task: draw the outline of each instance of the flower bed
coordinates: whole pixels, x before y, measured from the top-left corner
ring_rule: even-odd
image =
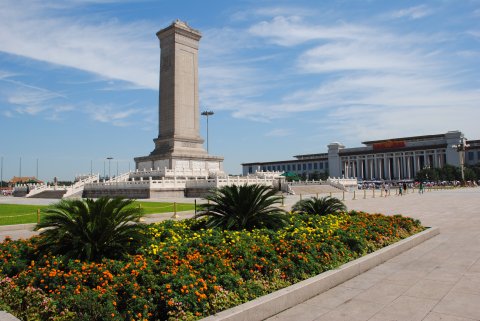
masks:
[[[83,262],[76,260],[65,260],[61,257],[39,257],[35,250],[36,238],[24,241],[6,241],[0,245],[0,268],[3,276],[0,282],[0,308],[6,309],[21,318],[27,319],[27,314],[36,315],[38,320],[151,320],[194,320],[242,303],[328,270],[423,230],[419,221],[399,216],[386,216],[352,211],[347,214],[320,216],[294,214],[289,216],[290,224],[281,230],[226,231],[203,228],[204,221],[187,220],[181,221],[170,221],[144,226],[150,241],[134,255],[125,260],[104,260],[99,263]]]

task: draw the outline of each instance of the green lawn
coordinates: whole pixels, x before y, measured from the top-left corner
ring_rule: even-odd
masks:
[[[0,225],[22,224],[27,223],[37,223],[37,209],[43,210],[46,206],[40,205],[29,205],[7,204],[0,204]]]
[[[30,223],[37,223],[37,210],[40,209],[41,211],[47,207],[43,205],[29,205],[7,204],[0,204],[0,225],[6,225]],[[173,212],[174,210],[174,204],[171,202],[144,202],[138,201],[134,203],[143,208],[146,214]],[[184,211],[194,210],[194,204],[178,203],[177,202],[176,207],[177,212]]]
[[[170,202],[144,202],[138,201],[135,203],[138,203],[144,210],[146,214],[153,214],[160,213],[173,212],[174,210],[174,204]],[[181,203],[177,203],[176,208],[177,212],[184,211],[194,210],[194,204]]]

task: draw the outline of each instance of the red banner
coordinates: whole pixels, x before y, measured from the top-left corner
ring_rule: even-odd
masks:
[[[406,145],[405,141],[384,141],[386,142],[374,143],[373,146],[373,150],[382,150],[387,149],[402,148],[406,146]]]

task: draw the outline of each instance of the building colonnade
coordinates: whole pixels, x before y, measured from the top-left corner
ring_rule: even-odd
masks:
[[[374,153],[362,155],[357,155],[341,156],[341,161],[342,175],[345,177],[353,177],[365,180],[372,180],[376,179],[385,180],[394,180],[413,179],[419,170],[430,167],[434,168],[443,167],[446,163],[445,149],[434,149],[432,150],[410,151],[400,152]]]

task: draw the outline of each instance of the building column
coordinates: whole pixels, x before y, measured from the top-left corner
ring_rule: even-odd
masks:
[[[395,153],[394,152],[393,159],[393,175],[392,175],[394,179],[398,179],[400,175],[399,174],[400,171],[397,154]]]
[[[365,164],[366,158],[364,160],[363,158],[360,162],[360,171],[362,180],[365,180],[366,173],[364,173]]]
[[[368,160],[369,162],[368,166],[370,173],[370,180],[373,180],[374,174],[373,167],[375,163],[375,156],[373,156],[373,158]]]
[[[410,164],[411,162],[411,158],[409,155],[406,159],[407,175],[407,177],[410,181],[411,177],[411,168],[410,170],[411,166]]]
[[[387,161],[387,158],[385,154],[384,153],[383,160],[383,170],[385,175],[384,179],[390,178],[389,177],[389,161]]]
[[[397,174],[398,179],[402,179],[402,171],[403,173],[402,164],[402,160],[400,156],[398,156],[397,159],[397,166],[398,164],[397,168],[398,176]]]
[[[387,172],[389,180],[392,180],[392,171],[390,159],[391,158],[387,157],[387,166],[388,172]]]
[[[377,160],[377,166],[376,171],[378,171],[376,178],[378,179],[382,179],[384,178],[383,175],[383,170],[382,172],[383,164],[383,158],[378,157]]]
[[[420,155],[417,155],[415,152],[415,175],[417,175],[417,174],[420,169]]]
[[[390,179],[395,179],[396,177],[396,168],[397,166],[395,154],[394,153],[392,157],[392,161],[391,163],[389,159],[389,166],[391,166],[390,173]]]

